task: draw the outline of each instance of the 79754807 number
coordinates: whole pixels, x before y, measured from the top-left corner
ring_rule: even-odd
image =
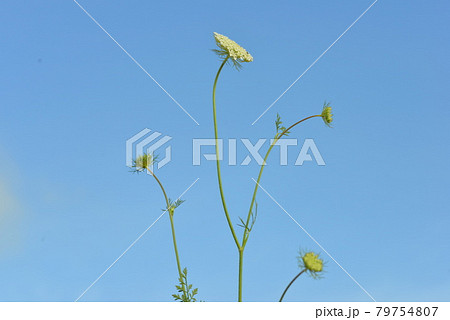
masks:
[[[417,317],[426,316],[430,316],[434,317],[435,316],[438,309],[438,307],[409,307],[411,308],[403,307],[377,307],[377,316],[386,316],[384,317],[393,316],[391,317],[398,316],[419,316]]]

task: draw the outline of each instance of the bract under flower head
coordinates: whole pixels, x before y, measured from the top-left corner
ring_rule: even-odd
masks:
[[[223,58],[230,57],[233,61],[238,63],[245,62],[252,62],[253,58],[244,48],[239,45],[234,41],[225,36],[218,33],[214,32],[214,36],[216,41],[216,43],[220,50],[214,50],[219,56]]]

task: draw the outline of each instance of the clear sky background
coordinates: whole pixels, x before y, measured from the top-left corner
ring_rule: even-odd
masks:
[[[378,301],[450,301],[450,207],[449,132],[450,70],[449,1],[380,0],[313,68],[254,125],[250,124],[369,6],[372,1],[114,1],[82,0],[78,1],[201,124],[197,126],[72,0],[44,1],[2,0],[0,6],[0,301],[73,301],[160,215],[165,202],[151,176],[131,174],[125,164],[125,141],[146,127],[171,136],[173,161],[157,172],[172,199],[178,197],[197,177],[201,179],[182,197],[187,201],[176,211],[175,222],[183,267],[187,265],[192,283],[199,288],[199,298],[208,301],[235,301],[237,297],[237,252],[222,211],[213,162],[203,161],[201,166],[192,166],[192,138],[213,138],[211,95],[212,83],[220,62],[210,50],[215,48],[213,32],[223,33],[246,48],[255,58],[239,72],[227,66],[222,73],[217,93],[220,136],[227,138],[272,138],[277,112],[287,124],[320,112],[324,99],[333,102],[335,120],[332,130],[316,118],[295,129],[290,137],[313,138],[327,166],[307,162],[302,166],[293,166],[300,147],[292,147],[288,166],[279,166],[275,150],[260,184]],[[370,301],[369,297],[263,192],[258,193],[259,216],[246,249],[244,272],[244,301],[277,301],[287,283],[298,271],[296,257],[299,247],[316,251],[327,261],[325,279],[317,280],[302,276],[289,291],[285,301]],[[177,278],[168,217],[164,216],[81,300],[86,301],[170,301]],[[254,161],[248,166],[223,167],[224,187],[233,222],[246,215],[258,169]],[[240,161],[247,155],[241,145],[237,155]]]

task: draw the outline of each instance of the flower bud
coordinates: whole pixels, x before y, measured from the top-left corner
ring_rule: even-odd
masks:
[[[322,112],[321,116],[324,122],[327,126],[331,126],[331,121],[332,123],[333,119],[332,109],[329,103],[324,103],[323,111]]]
[[[312,252],[308,252],[302,257],[303,263],[305,268],[311,272],[315,273],[323,271],[323,263],[322,259],[319,258],[319,255]]]

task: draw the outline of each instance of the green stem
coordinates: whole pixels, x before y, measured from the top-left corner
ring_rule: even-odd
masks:
[[[242,302],[242,286],[243,280],[242,282],[243,274],[243,264],[244,250],[242,247],[239,251],[239,272],[238,297],[238,302]]]
[[[161,182],[157,177],[151,170],[147,169],[157,182],[160,187],[160,189],[162,190],[166,203],[168,209],[170,205],[170,203],[168,197],[164,188]]]
[[[271,151],[275,145],[281,138],[283,136],[291,129],[301,123],[309,119],[316,117],[321,117],[321,115],[314,115],[305,118],[295,123],[289,127],[279,134],[277,133],[274,138],[272,143],[269,148],[264,158],[263,164],[261,166],[254,190],[250,206],[246,222],[246,225],[248,225],[251,217],[251,215],[256,198],[257,193],[264,168],[266,164],[267,159]],[[249,237],[249,231],[245,228],[242,242],[242,246],[244,249]]]
[[[217,172],[219,188],[223,207],[228,224],[234,240],[238,249],[240,250],[241,246],[239,242],[237,237],[229,215],[225,200],[222,184],[220,166],[219,154],[218,139],[217,119],[216,112],[216,98],[215,100],[216,88],[217,82],[221,71],[223,67],[226,63],[229,57],[225,58],[218,71],[214,81],[212,98],[213,100],[213,116],[214,120],[215,142],[216,158]]]
[[[171,225],[172,235],[174,248],[177,264],[177,266],[180,277],[182,277],[182,273],[179,256],[178,252],[176,239],[174,225],[173,216],[173,212],[169,212],[170,221]]]
[[[176,259],[177,267],[180,279],[181,278],[182,278],[183,273],[182,275],[181,265],[178,252],[176,239],[175,232],[174,223],[173,219],[174,209],[170,208],[170,202],[166,192],[161,182],[157,177],[152,171],[148,169],[151,174],[157,182],[161,189],[163,193],[166,203],[167,209],[169,214],[171,227],[173,242]],[[183,285],[182,284],[183,290],[185,290],[185,286]]]
[[[271,144],[265,156],[262,166],[261,166],[257,180],[253,194],[253,195],[250,206],[249,212],[245,226],[246,225],[248,225],[250,220],[251,215],[255,201],[258,188],[261,177],[268,157],[270,153],[270,152],[274,146],[274,144]],[[249,235],[248,231],[246,228],[244,231],[243,242],[242,242],[244,249],[247,242]]]
[[[216,88],[219,76],[221,72],[229,57],[226,57],[219,68],[214,81],[212,97],[213,103],[214,132],[215,134],[215,146],[216,156],[217,174],[219,187],[222,204],[223,208],[227,221],[230,230],[236,245],[239,252],[239,269],[238,292],[238,302],[242,301],[242,280],[243,252],[242,247],[237,237],[227,209],[222,183],[220,165],[219,155],[218,138],[217,117],[216,106]]]
[[[286,293],[290,287],[300,275],[306,271],[306,269],[303,269],[302,271],[293,278],[284,291],[279,301],[279,302],[283,302],[282,301]]]

